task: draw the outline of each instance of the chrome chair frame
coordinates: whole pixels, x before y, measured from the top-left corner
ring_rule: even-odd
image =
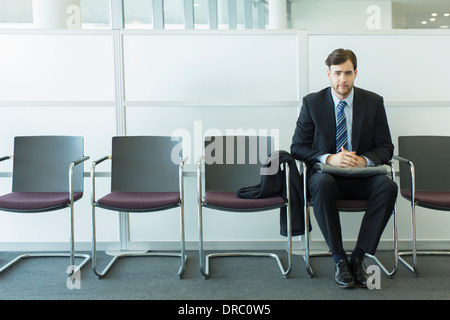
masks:
[[[96,260],[97,254],[96,244],[95,209],[97,203],[95,199],[95,167],[106,160],[111,160],[112,156],[106,156],[96,161],[93,161],[91,168],[91,195],[92,217],[92,268],[95,275],[100,279],[104,277],[112,266],[118,259],[123,257],[154,256],[158,256],[177,257],[181,258],[181,264],[177,275],[180,280],[184,274],[187,258],[185,251],[185,238],[184,215],[184,182],[183,178],[184,170],[184,165],[187,160],[186,156],[179,164],[180,201],[179,205],[180,209],[180,221],[181,243],[181,248],[180,253],[148,251],[140,252],[121,252],[113,255],[113,257],[104,269],[100,272],[97,268],[97,264]],[[160,211],[165,209],[157,208],[154,210],[150,210],[145,212]]]
[[[410,183],[411,199],[411,234],[412,238],[411,241],[412,251],[405,251],[399,252],[399,259],[415,276],[419,275],[417,268],[417,256],[422,255],[434,255],[443,256],[450,255],[450,251],[428,250],[424,250],[418,251],[416,244],[416,205],[427,208],[428,207],[417,202],[415,198],[416,186],[416,180],[415,169],[413,161],[397,155],[394,155],[394,159],[400,162],[407,163],[410,169],[411,185]],[[402,256],[412,256],[412,264],[408,263]],[[432,209],[445,211],[445,208],[432,208]]]
[[[203,195],[202,172],[202,168],[204,164],[204,159],[203,155],[197,164],[197,201],[198,205],[199,237],[199,251],[200,271],[204,278],[208,279],[210,274],[209,267],[209,260],[213,258],[222,257],[241,257],[245,256],[250,257],[269,257],[276,260],[281,273],[284,278],[287,278],[292,270],[292,238],[291,215],[290,193],[289,182],[289,165],[284,165],[286,177],[287,202],[285,204],[287,207],[287,238],[288,245],[287,252],[288,264],[287,268],[284,267],[278,254],[267,252],[234,252],[212,253],[204,256],[203,242],[203,207],[209,208],[204,201]],[[262,209],[248,210],[244,212],[258,212],[265,211],[276,208],[266,208]],[[243,210],[233,210],[231,209],[227,211],[238,212],[243,212]],[[222,208],[220,210],[225,211]],[[203,263],[203,257],[205,260]]]
[[[70,266],[77,266],[69,271],[69,276],[73,276],[80,271],[83,266],[91,259],[90,255],[85,254],[81,254],[75,253],[74,246],[75,248],[74,233],[74,194],[73,175],[74,167],[80,164],[89,159],[89,156],[85,156],[72,162],[69,167],[68,174],[69,172],[69,187],[70,203],[67,205],[70,209],[70,253],[45,252],[41,253],[30,253],[22,254],[16,257],[4,265],[0,269],[0,273],[8,269],[13,265],[21,260],[26,258],[39,257],[70,257]],[[0,162],[6,160],[13,159],[13,156],[5,156],[0,158]],[[75,265],[75,257],[83,259],[79,265]]]
[[[375,261],[389,278],[393,278],[398,270],[398,262],[399,258],[398,243],[397,220],[397,211],[395,206],[393,213],[393,227],[394,265],[392,270],[388,270],[384,264],[374,255],[366,254],[365,255]],[[315,275],[310,263],[310,257],[332,256],[331,251],[310,253],[310,236],[308,230],[305,230],[304,241],[305,252],[303,256],[306,266],[306,272],[312,277]],[[300,165],[300,172],[302,172],[303,178],[303,186],[304,210],[305,226],[310,226],[310,209],[311,205],[306,201],[307,197],[307,167],[304,162],[297,160]],[[365,211],[367,208],[357,208],[350,210],[338,209],[342,212],[354,212]],[[395,180],[395,170],[392,162],[389,163],[391,174],[391,179]],[[347,252],[348,255],[351,252]]]

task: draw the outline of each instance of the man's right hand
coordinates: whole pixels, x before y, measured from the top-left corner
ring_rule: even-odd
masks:
[[[355,151],[349,151],[345,150],[342,146],[341,152],[334,154],[329,155],[326,160],[326,164],[342,167],[363,167],[367,165],[366,159],[357,155]]]

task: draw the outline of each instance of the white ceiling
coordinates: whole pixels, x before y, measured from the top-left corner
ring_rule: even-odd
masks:
[[[392,0],[393,28],[419,29],[424,28],[438,28],[443,25],[450,26],[450,16],[444,16],[444,13],[450,13],[450,0]],[[32,23],[32,0],[0,0],[0,23]],[[109,24],[109,0],[81,0],[82,14],[82,22],[92,24]],[[124,0],[126,18],[131,21],[150,21],[151,13],[151,0]],[[183,19],[183,0],[164,0],[165,6],[165,20],[169,23],[182,23]],[[207,0],[195,0],[196,4],[195,11],[196,19],[200,20],[200,23],[207,23]],[[218,0],[220,6],[226,5],[226,0]],[[431,16],[432,13],[438,13],[436,17]],[[311,0],[292,0],[295,1],[313,1]],[[435,18],[437,21],[430,21],[430,18]],[[384,0],[373,0],[370,2],[382,1]],[[422,25],[422,21],[428,22]]]

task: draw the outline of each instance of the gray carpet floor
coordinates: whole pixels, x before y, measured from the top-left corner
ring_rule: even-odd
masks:
[[[90,262],[81,270],[80,288],[69,289],[67,285],[67,276],[68,258],[33,258],[25,259],[0,275],[0,300],[175,300],[186,301],[215,300],[219,301],[252,300],[264,301],[269,300],[437,300],[450,300],[450,257],[420,256],[418,262],[420,274],[417,278],[401,263],[397,274],[392,280],[382,274],[380,280],[380,289],[341,289],[336,286],[333,279],[334,266],[331,257],[316,257],[311,260],[316,275],[311,279],[306,272],[302,256],[294,256],[292,272],[287,279],[283,278],[274,259],[246,257],[216,258],[211,260],[211,274],[209,279],[205,280],[199,271],[198,255],[196,251],[188,251],[187,268],[181,281],[177,276],[180,258],[164,257],[135,257],[119,259],[104,279],[98,279],[92,271]],[[390,268],[393,263],[389,252],[380,252],[377,256]],[[4,264],[15,256],[16,252],[1,252],[0,257],[0,264]],[[101,269],[108,263],[109,256],[100,253],[97,263]],[[366,267],[375,263],[370,259],[366,259]]]

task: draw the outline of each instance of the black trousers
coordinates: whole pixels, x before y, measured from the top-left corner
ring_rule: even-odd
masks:
[[[336,204],[336,200],[349,199],[368,200],[368,206],[362,220],[358,236],[356,245],[365,252],[374,255],[377,248],[380,238],[393,211],[397,196],[398,188],[396,183],[391,179],[384,175],[377,175],[369,177],[357,178],[336,177],[326,173],[315,172],[309,177],[308,186],[313,204],[314,213],[319,226],[326,241],[330,249],[333,254],[344,252],[339,213]]]

